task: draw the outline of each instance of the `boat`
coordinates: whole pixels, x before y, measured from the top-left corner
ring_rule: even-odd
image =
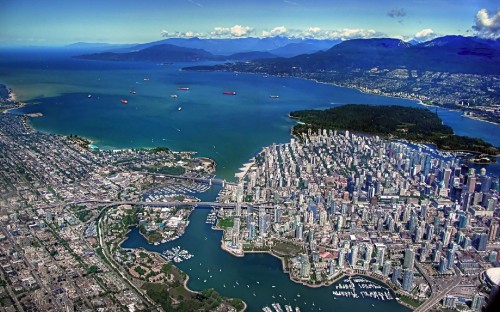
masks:
[[[277,95],[270,95],[270,98],[273,99],[277,99],[280,97]]]
[[[236,95],[236,92],[234,91],[225,91],[224,90],[223,95]]]
[[[89,93],[87,97],[90,98],[93,96],[90,94]]]
[[[142,79],[145,81],[149,81],[151,79],[147,78]]]
[[[120,100],[122,104],[128,104],[128,101],[124,99],[122,99]]]
[[[178,87],[177,90],[184,91],[188,91],[191,89],[188,87]]]
[[[173,94],[169,96],[172,97],[170,98],[176,99],[179,97],[175,94]]]
[[[136,91],[130,90],[132,91],[129,91],[130,94],[136,94]]]
[[[182,107],[180,107],[179,106],[178,111],[181,111],[182,109]]]

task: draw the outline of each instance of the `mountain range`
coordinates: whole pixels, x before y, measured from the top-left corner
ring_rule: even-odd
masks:
[[[252,61],[260,66],[269,67],[276,73],[289,73],[292,68],[299,68],[304,72],[383,69],[390,70],[401,68],[413,70],[470,74],[500,74],[500,42],[473,37],[445,36],[414,45],[398,39],[381,38],[373,39],[354,39],[338,43],[333,40],[289,39],[283,37],[227,39],[172,38],[150,43],[123,47],[102,52],[80,55],[79,58],[98,60],[127,61],[175,62],[202,61]],[[214,54],[215,51],[225,50],[226,54]],[[228,51],[235,52],[227,55]]]
[[[325,71],[332,70],[343,71],[381,69],[392,70],[400,68],[411,70],[471,74],[500,74],[500,50],[499,42],[471,37],[451,36],[446,36],[415,45],[410,44],[398,39],[356,39],[343,42],[327,50],[305,55],[301,55],[289,58],[258,60],[259,65],[272,66],[275,71],[287,72],[293,67],[299,67],[303,71]]]

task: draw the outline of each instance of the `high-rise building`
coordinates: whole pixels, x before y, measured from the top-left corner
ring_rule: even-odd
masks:
[[[471,306],[471,310],[476,311],[480,311],[482,308],[485,302],[485,298],[484,296],[480,294],[475,294],[472,300]]]
[[[482,233],[478,235],[475,235],[475,242],[476,250],[481,251],[485,251],[486,249],[488,238],[488,234],[486,233]]]
[[[411,291],[413,283],[414,274],[412,270],[408,269],[405,269],[403,273],[403,279],[402,288],[406,291]]]
[[[468,219],[467,215],[462,214],[462,215],[459,216],[459,223],[458,227],[461,229],[462,229],[466,228],[468,223]]]
[[[376,254],[377,262],[380,267],[384,266],[384,261],[386,246],[383,244],[375,244],[376,250]]]
[[[494,241],[496,238],[498,230],[499,224],[497,222],[493,221],[492,222],[489,229],[488,240],[490,241]]]
[[[405,251],[404,261],[403,264],[404,268],[410,269],[411,270],[414,268],[415,254],[414,250],[410,248],[407,248]]]
[[[401,278],[402,270],[400,266],[394,268],[393,273],[391,277],[391,281],[395,284],[397,285],[398,284],[398,280]]]
[[[371,258],[373,251],[373,245],[369,244],[366,246],[365,259],[366,260],[368,261],[371,260]]]
[[[443,300],[443,306],[446,308],[450,308],[454,309],[456,304],[456,297],[451,295],[446,295]]]
[[[447,269],[451,269],[453,266],[455,258],[455,253],[453,248],[452,248],[448,250],[447,257]]]
[[[260,207],[259,210],[259,235],[262,236],[267,232],[268,224],[267,220],[267,216],[266,211],[264,207]]]
[[[353,266],[355,265],[357,261],[358,251],[358,245],[354,245],[353,247],[352,245],[350,256],[350,262],[351,266]]]
[[[384,263],[383,267],[382,272],[384,276],[389,276],[390,273],[392,268],[392,263],[389,261],[388,261]]]
[[[300,273],[301,277],[304,278],[308,278],[310,274],[310,268],[311,266],[309,260],[306,258],[301,262]],[[304,256],[306,257],[308,256]]]
[[[343,268],[345,263],[345,259],[346,251],[343,249],[341,249],[339,253],[338,260],[338,265],[341,269]]]
[[[440,259],[438,272],[441,274],[445,274],[447,270],[448,264],[448,263],[447,259],[441,256]]]

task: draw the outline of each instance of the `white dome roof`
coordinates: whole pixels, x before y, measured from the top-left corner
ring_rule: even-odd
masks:
[[[486,271],[486,275],[489,280],[493,283],[497,285],[500,285],[500,267],[496,268],[491,268]]]

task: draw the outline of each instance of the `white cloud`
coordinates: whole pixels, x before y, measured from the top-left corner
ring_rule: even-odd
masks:
[[[205,37],[206,35],[202,33],[192,31],[182,32],[174,31],[176,32],[171,32],[166,30],[162,30],[160,33],[162,37],[169,38],[182,38]]]
[[[215,30],[210,33],[212,36],[219,37],[244,37],[250,35],[254,30],[254,28],[248,26],[236,25],[235,25],[231,27],[216,27],[213,29]]]
[[[318,27],[311,27],[304,29],[289,29],[284,26],[278,26],[271,29],[262,30],[259,37],[263,38],[268,37],[284,36],[290,38],[303,38],[326,39],[340,39],[344,40],[360,38],[364,38],[383,37],[387,35],[383,34],[372,29],[354,29],[348,28],[337,30],[325,30]],[[202,33],[191,31],[183,32],[163,30],[160,32],[162,37],[171,38],[188,38],[192,37],[209,38],[238,38],[247,37],[255,33],[255,29],[249,26],[235,25],[231,27],[215,27],[214,30],[209,33]]]
[[[417,41],[422,42],[424,42],[435,38],[439,36],[431,29],[427,28],[428,29],[423,29],[418,32],[414,35],[414,39]]]
[[[472,27],[477,33],[480,37],[492,39],[500,39],[500,7],[495,13],[490,16],[489,12],[485,9],[482,9],[477,12],[475,19],[475,25]]]
[[[284,26],[279,26],[269,30],[264,30],[262,33],[262,37],[267,37],[282,36],[286,36],[288,35],[288,31],[286,27]]]
[[[357,29],[345,28],[345,29],[330,31],[329,33],[329,37],[333,39],[339,39],[346,40],[350,39],[369,38],[380,37],[385,35],[372,29]]]

